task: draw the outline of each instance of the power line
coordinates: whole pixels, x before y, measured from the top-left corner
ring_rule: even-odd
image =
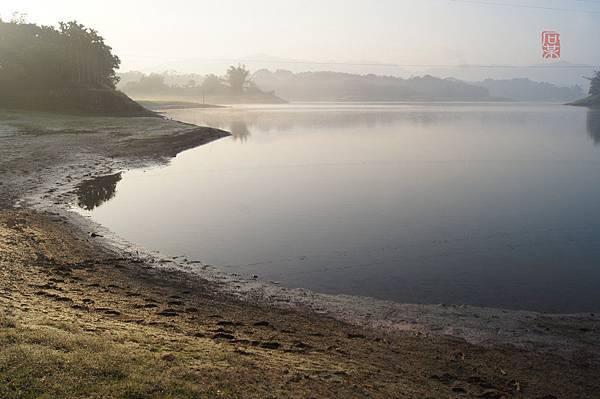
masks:
[[[316,65],[357,66],[382,67],[403,68],[475,68],[498,69],[517,69],[521,68],[534,69],[583,69],[598,68],[598,65],[584,64],[558,64],[536,65],[514,65],[492,64],[406,64],[396,63],[340,62],[289,60],[248,59],[234,58],[216,58],[214,59],[199,59],[196,61],[208,63],[217,62],[239,63],[280,64],[305,65]],[[166,60],[174,60],[168,57],[125,54],[123,56],[156,58]],[[192,60],[179,59],[179,61],[194,61]]]
[[[486,64],[410,64],[388,63],[354,62],[337,62],[290,60],[234,59],[222,58],[224,59],[212,59],[198,60],[204,62],[252,63],[265,64],[276,64],[316,65],[378,67],[405,68],[470,68],[493,69],[516,69],[520,68],[535,69],[594,69],[599,67],[596,65],[590,65],[582,64],[572,65],[558,64],[536,65],[508,65]],[[477,0],[447,0],[455,2],[479,5],[534,9],[567,12],[576,12],[600,15],[600,11],[552,7],[513,3],[504,3],[495,1]],[[129,56],[143,58],[153,58],[173,61],[172,58],[156,56],[130,54]],[[575,1],[600,4],[600,0],[575,0]],[[185,59],[180,59],[180,61],[190,61]]]
[[[386,67],[429,67],[433,68],[437,67],[444,68],[480,68],[503,69],[532,68],[562,69],[567,68],[583,69],[590,68],[595,68],[598,66],[590,65],[548,64],[549,65],[505,65],[483,64],[408,64],[386,63],[363,63],[341,62],[322,62],[300,61],[280,61],[258,60],[219,60],[222,61],[235,62],[258,63],[289,64],[325,65],[363,66]]]
[[[496,6],[514,8],[522,8],[553,11],[570,12],[583,13],[600,15],[600,11],[587,10],[568,8],[563,8],[531,5],[512,3],[504,3],[492,1],[472,0],[449,0],[449,1],[472,4],[492,6]],[[598,1],[596,1],[586,0],[594,3]]]

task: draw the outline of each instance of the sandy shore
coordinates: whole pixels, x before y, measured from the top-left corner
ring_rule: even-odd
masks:
[[[132,389],[140,397],[333,397],[434,398],[474,397],[595,398],[600,390],[600,316],[592,314],[556,315],[448,305],[409,305],[355,297],[323,295],[300,289],[293,290],[227,275],[191,260],[169,259],[126,242],[68,209],[77,199],[77,187],[82,181],[131,168],[164,163],[181,151],[227,136],[227,132],[150,118],[123,119],[63,117],[58,123],[52,116],[36,113],[1,113],[0,118],[0,346],[0,397],[37,397],[41,391],[57,397],[67,392],[73,397],[87,397],[84,391],[111,398]],[[46,359],[55,355],[57,343],[93,340],[106,363],[118,353],[124,366],[133,359],[146,367],[141,371],[132,366],[100,384],[91,370],[83,380],[68,365],[41,367],[46,376],[68,375],[59,388],[34,372],[23,375],[39,351]],[[87,354],[75,343],[67,353],[83,360]],[[35,337],[41,332],[57,339],[45,341]]]

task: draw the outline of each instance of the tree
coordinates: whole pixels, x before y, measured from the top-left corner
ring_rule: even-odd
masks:
[[[112,54],[112,49],[104,43],[104,39],[94,29],[89,29],[75,21],[66,22],[59,23],[60,33],[63,37],[71,63],[73,76],[78,84],[89,85],[100,88],[112,88],[114,89],[119,79],[116,74],[116,70],[120,65],[120,59],[116,56]]]
[[[20,20],[12,22],[0,22],[0,85],[9,88],[25,88],[46,87],[51,86],[53,81],[62,81],[68,78],[65,69],[65,50],[58,32],[52,28],[25,23]]]
[[[125,86],[125,91],[130,93],[141,94],[155,94],[159,93],[163,94],[172,91],[173,88],[165,83],[165,75],[153,73],[149,75],[141,75],[139,82],[128,82]]]
[[[222,86],[223,87],[224,86],[220,78],[213,74],[208,74],[202,83],[201,88],[202,86],[202,91],[207,94],[214,94],[219,92]]]
[[[120,64],[119,58],[112,54],[112,49],[104,43],[104,39],[94,29],[89,29],[75,21],[60,23],[58,28],[28,23],[21,17],[9,22],[0,21],[0,89],[43,89],[73,87],[106,88],[114,89],[118,80],[116,72]]]
[[[249,83],[249,79],[250,71],[246,69],[245,65],[238,65],[237,67],[231,66],[228,70],[226,74],[225,79],[234,93],[239,94],[243,92],[245,87]]]
[[[26,23],[27,18],[27,14],[16,11],[14,13],[13,11],[11,22],[15,23],[24,24]]]
[[[590,91],[590,95],[600,95],[600,71],[596,71],[595,78],[594,76],[591,80]]]

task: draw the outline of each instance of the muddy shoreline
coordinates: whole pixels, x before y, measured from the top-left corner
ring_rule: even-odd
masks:
[[[43,305],[52,304],[72,322],[80,320],[96,330],[120,330],[133,323],[140,328],[159,329],[165,341],[181,338],[188,345],[235,353],[230,365],[241,368],[238,357],[259,356],[262,360],[255,373],[273,372],[261,387],[243,377],[234,391],[253,392],[258,398],[276,384],[280,392],[272,397],[306,397],[308,391],[317,397],[458,397],[594,397],[600,388],[593,376],[600,368],[600,316],[596,314],[556,315],[450,305],[408,305],[357,297],[324,295],[300,289],[293,290],[227,275],[196,260],[167,258],[124,241],[69,208],[77,201],[76,188],[81,182],[132,168],[163,164],[182,151],[228,136],[228,132],[168,121],[157,122],[141,117],[136,122],[140,128],[122,129],[109,117],[101,125],[110,127],[100,131],[87,129],[83,117],[58,128],[20,127],[0,133],[0,226],[5,232],[0,260],[4,273],[1,305],[25,325],[40,318]],[[218,367],[213,370],[219,381],[229,381],[227,372]],[[280,365],[290,363],[286,373]],[[27,281],[38,280],[37,286]]]

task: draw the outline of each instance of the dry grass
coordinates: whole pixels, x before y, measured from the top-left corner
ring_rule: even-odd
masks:
[[[203,375],[186,368],[190,359],[165,354],[160,351],[152,352],[131,344],[119,344],[110,339],[95,334],[69,331],[48,325],[23,326],[3,315],[0,319],[0,397],[4,399],[43,398],[198,398],[242,397],[223,386],[210,381],[203,381]]]

